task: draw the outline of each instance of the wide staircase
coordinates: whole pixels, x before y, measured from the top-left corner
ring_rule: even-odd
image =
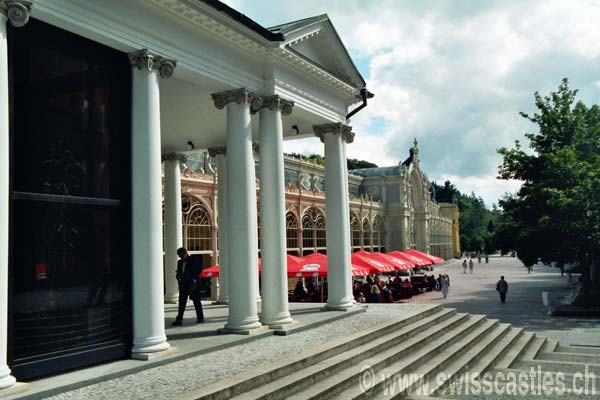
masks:
[[[181,399],[381,399],[407,398],[416,399],[432,398],[451,399],[499,399],[600,398],[600,350],[595,348],[561,346],[556,342],[483,316],[460,313],[453,309],[432,305],[424,309],[378,325],[350,336],[344,337],[295,356],[286,358],[182,395]]]

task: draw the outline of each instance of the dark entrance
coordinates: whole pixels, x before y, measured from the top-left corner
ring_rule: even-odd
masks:
[[[15,376],[21,380],[127,356],[131,341],[130,182],[130,68],[127,55],[33,19],[23,28],[9,29],[9,59],[11,98],[11,248],[9,310],[9,364]]]

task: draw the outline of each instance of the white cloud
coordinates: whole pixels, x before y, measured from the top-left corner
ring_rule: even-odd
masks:
[[[501,160],[496,151],[498,147],[510,147],[527,132],[536,128],[518,115],[519,111],[534,112],[533,94],[536,90],[543,94],[556,89],[562,77],[569,77],[572,88],[580,88],[580,98],[588,104],[600,101],[600,1],[588,0],[569,2],[559,0],[479,1],[415,1],[403,0],[360,1],[336,0],[325,2],[314,0],[291,3],[268,1],[232,0],[234,7],[267,26],[327,12],[345,44],[353,54],[368,61],[368,87],[375,95],[368,107],[353,118],[352,123],[357,133],[355,143],[348,146],[348,157],[365,159],[381,165],[395,164],[405,158],[414,137],[418,137],[422,167],[433,180],[451,179],[462,191],[476,191],[490,204],[508,188],[518,187],[494,179]],[[292,151],[300,151],[303,145],[312,152],[323,153],[320,143],[304,144]]]

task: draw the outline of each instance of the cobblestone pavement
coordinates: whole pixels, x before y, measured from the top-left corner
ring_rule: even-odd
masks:
[[[383,304],[381,305],[370,305],[367,312],[341,319],[312,329],[286,336],[271,336],[246,343],[153,368],[137,373],[114,379],[50,397],[54,400],[77,399],[95,400],[100,399],[167,399],[179,394],[234,375],[243,371],[322,344],[335,338],[351,334],[404,314],[419,310],[423,306],[418,304]]]
[[[463,273],[461,261],[455,260],[435,269],[435,274],[446,273],[450,276],[451,288],[447,299],[442,298],[441,292],[429,292],[413,297],[413,303],[441,303],[462,312],[477,314],[485,314],[489,316],[547,337],[559,340],[564,345],[600,346],[600,318],[582,317],[556,317],[547,315],[547,309],[542,302],[542,291],[567,292],[571,286],[566,275],[562,277],[559,269],[543,266],[535,266],[531,275],[518,259],[511,257],[491,257],[489,264],[475,262],[473,273]],[[501,304],[495,286],[501,275],[504,275],[509,285],[506,304]]]

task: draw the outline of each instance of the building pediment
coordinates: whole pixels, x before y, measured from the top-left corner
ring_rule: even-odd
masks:
[[[347,84],[357,88],[363,88],[366,84],[352,60],[329,18],[326,14],[321,15],[269,28],[273,33],[281,33],[285,39],[280,43],[281,48],[311,63],[329,73]]]

